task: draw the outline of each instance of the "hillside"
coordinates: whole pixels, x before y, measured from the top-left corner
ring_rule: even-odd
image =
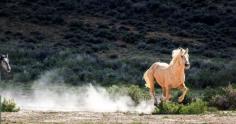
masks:
[[[236,82],[236,61],[236,1],[232,0],[223,1],[217,0],[162,0],[158,1],[154,0],[49,0],[0,0],[0,52],[9,54],[12,71],[10,74],[2,73],[3,81],[15,83],[29,83],[38,78],[43,73],[48,70],[58,70],[58,74],[62,76],[65,83],[76,85],[80,85],[86,83],[98,83],[102,85],[121,84],[137,84],[143,86],[144,81],[142,79],[143,72],[155,61],[160,61],[169,62],[171,58],[171,51],[176,48],[181,47],[190,49],[190,54],[191,68],[187,73],[187,84],[192,87],[202,87],[224,85]]]

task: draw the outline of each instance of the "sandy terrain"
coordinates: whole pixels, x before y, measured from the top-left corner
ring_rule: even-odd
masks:
[[[153,124],[158,123],[166,123],[170,124],[175,123],[181,123],[179,124],[186,123],[202,123],[223,124],[227,123],[228,124],[232,124],[236,123],[236,112],[220,112],[208,114],[196,115],[144,115],[129,113],[106,113],[84,112],[64,112],[42,111],[37,111],[21,110],[20,112],[10,113],[6,112],[2,113],[2,123],[56,123],[69,123],[67,124],[76,123],[129,123],[148,123]]]

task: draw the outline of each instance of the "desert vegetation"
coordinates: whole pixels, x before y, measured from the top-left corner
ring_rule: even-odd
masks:
[[[1,110],[0,108],[1,112],[17,112],[21,109],[16,105],[16,101],[15,103],[14,99],[9,99],[5,98],[4,98],[2,103],[1,101]]]
[[[156,61],[168,61],[172,58],[167,57],[175,47],[188,47],[190,50],[190,59],[192,66],[188,73],[187,80],[188,85],[195,88],[202,88],[227,85],[229,82],[235,83],[235,53],[234,20],[235,9],[233,7],[234,1],[225,2],[207,0],[203,1],[155,1],[151,0],[147,1],[138,0],[138,1],[127,0],[121,2],[113,1],[109,1],[103,2],[95,0],[89,1],[64,0],[50,1],[39,0],[35,1],[21,0],[17,2],[13,1],[1,1],[0,16],[1,34],[0,32],[1,53],[9,53],[14,73],[7,75],[2,74],[3,80],[15,82],[28,83],[38,78],[41,72],[54,68],[60,68],[63,76],[67,77],[66,82],[75,85],[79,85],[90,82],[95,82],[104,85],[109,85],[128,82],[137,85],[142,86],[143,82],[141,78],[144,71],[152,63]]]
[[[186,85],[190,88],[190,93],[182,104],[177,103],[179,93],[175,91],[171,102],[160,102],[153,112],[153,114],[198,114],[212,112],[220,110],[236,110],[236,76],[236,34],[236,24],[235,9],[236,1],[232,0],[223,1],[215,0],[136,0],[36,0],[0,0],[0,53],[8,53],[12,69],[11,73],[1,72],[0,89],[10,89],[17,91],[19,87],[27,91],[27,93],[32,93],[30,88],[41,75],[50,70],[57,70],[57,76],[49,80],[55,85],[64,85],[76,88],[88,84],[98,85],[104,87],[108,93],[115,96],[124,94],[129,96],[136,105],[140,104],[144,100],[150,100],[148,89],[144,87],[143,72],[153,63],[158,61],[167,62],[171,60],[170,56],[173,49],[180,47],[189,48],[191,68],[186,73]],[[20,111],[17,107],[17,101],[4,99],[2,103],[2,111]],[[160,88],[157,88],[156,93],[161,94]]]

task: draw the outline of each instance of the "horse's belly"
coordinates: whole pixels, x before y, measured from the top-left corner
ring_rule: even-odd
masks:
[[[169,86],[172,88],[178,88],[181,84],[182,83],[176,82],[170,82]]]
[[[165,77],[164,73],[158,72],[157,73],[156,72],[154,76],[158,84],[162,87],[166,86],[165,85],[166,79],[166,75]]]
[[[156,76],[157,78],[156,79],[158,83],[161,87],[165,87],[168,86],[170,88],[178,88],[181,84],[181,80],[180,80],[175,77],[171,77],[168,75],[166,75],[161,73]]]

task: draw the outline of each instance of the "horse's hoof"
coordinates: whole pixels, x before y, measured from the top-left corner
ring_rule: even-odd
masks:
[[[185,98],[179,97],[178,100],[179,103],[182,103],[184,99]]]
[[[154,106],[156,106],[157,108],[158,104],[157,100],[156,99],[154,102]]]
[[[153,105],[157,107],[159,105],[157,103],[153,103],[155,104]]]

